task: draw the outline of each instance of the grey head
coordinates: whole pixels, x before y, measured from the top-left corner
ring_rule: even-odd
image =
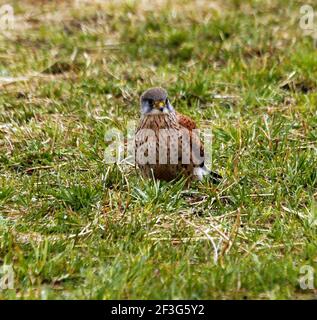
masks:
[[[169,101],[167,91],[164,89],[159,87],[155,87],[147,90],[141,95],[140,101],[141,107],[141,111],[142,115],[155,115],[174,112],[174,110]]]

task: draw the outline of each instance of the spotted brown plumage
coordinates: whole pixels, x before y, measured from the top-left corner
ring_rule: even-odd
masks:
[[[196,131],[197,127],[194,121],[189,117],[176,112],[170,104],[167,93],[163,88],[151,88],[143,93],[140,100],[141,108],[141,120],[135,136],[136,152],[136,162],[143,177],[153,177],[157,179],[170,181],[183,175],[191,179],[202,179],[203,175],[212,174],[212,178],[214,182],[218,182],[221,178],[218,174],[212,173],[205,167],[204,160],[204,148]]]

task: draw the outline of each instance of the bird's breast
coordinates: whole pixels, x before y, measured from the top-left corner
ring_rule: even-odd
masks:
[[[176,118],[169,114],[164,114],[160,115],[152,115],[146,116],[142,119],[141,123],[140,128],[156,130],[169,128],[173,128],[178,129],[178,124],[176,120]]]

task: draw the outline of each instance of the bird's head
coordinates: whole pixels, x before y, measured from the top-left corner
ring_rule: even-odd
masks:
[[[144,115],[152,115],[165,114],[169,113],[174,112],[173,108],[170,103],[168,97],[167,91],[165,89],[158,87],[154,88],[151,88],[144,92],[141,96],[140,102],[141,106],[141,113]]]

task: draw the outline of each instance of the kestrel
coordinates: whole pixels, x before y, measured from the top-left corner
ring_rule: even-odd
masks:
[[[136,156],[136,162],[140,170],[143,177],[153,177],[160,180],[170,181],[183,175],[187,177],[191,180],[202,180],[203,176],[209,175],[214,183],[219,183],[222,178],[219,174],[212,172],[206,168],[204,160],[204,147],[195,129],[197,129],[195,122],[189,117],[176,112],[170,103],[167,92],[162,88],[157,87],[149,89],[143,93],[140,99],[141,111],[141,120],[135,136]]]

